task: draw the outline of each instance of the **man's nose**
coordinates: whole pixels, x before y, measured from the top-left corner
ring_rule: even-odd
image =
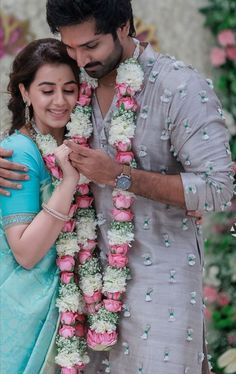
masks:
[[[83,51],[78,51],[77,49],[76,54],[76,61],[78,66],[83,68],[84,67],[90,62],[91,62],[91,60],[87,54]]]

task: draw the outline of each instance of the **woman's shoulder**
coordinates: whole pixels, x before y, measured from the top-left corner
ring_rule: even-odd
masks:
[[[6,137],[1,141],[0,146],[6,149],[20,150],[27,151],[28,149],[32,151],[33,149],[37,149],[37,147],[33,140],[29,137],[30,136],[25,135],[19,131],[15,131],[14,133]]]

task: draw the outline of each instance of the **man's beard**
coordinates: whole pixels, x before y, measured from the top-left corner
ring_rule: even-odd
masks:
[[[103,62],[97,62],[86,65],[84,68],[90,77],[98,79],[102,78],[107,75],[118,67],[122,60],[123,52],[123,48],[120,43],[119,39],[117,37],[114,44],[114,48],[111,54],[111,57],[109,57]],[[92,67],[99,67],[98,70],[93,71]],[[87,70],[86,68],[90,68],[92,70]]]

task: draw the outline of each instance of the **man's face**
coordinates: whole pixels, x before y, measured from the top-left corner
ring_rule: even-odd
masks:
[[[64,26],[60,28],[61,40],[66,45],[68,54],[75,60],[76,60],[79,67],[83,67],[90,76],[97,79],[104,77],[118,66],[122,59],[123,52],[123,48],[119,38],[114,41],[112,34],[96,34],[96,26],[94,20],[90,20],[80,24],[68,26]]]

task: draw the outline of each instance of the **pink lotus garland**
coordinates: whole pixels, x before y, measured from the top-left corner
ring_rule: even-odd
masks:
[[[131,208],[134,201],[134,195],[129,192],[116,189],[112,193],[113,206],[112,215],[113,219],[108,232],[109,249],[108,254],[108,265],[105,270],[102,278],[100,266],[96,258],[90,255],[91,250],[86,242],[82,243],[85,238],[81,232],[81,223],[83,228],[85,224],[91,224],[88,219],[89,213],[91,220],[95,217],[91,211],[85,215],[78,214],[79,219],[77,223],[78,227],[79,244],[82,249],[79,254],[81,262],[79,269],[80,285],[85,301],[88,314],[89,327],[87,335],[87,340],[88,346],[94,350],[107,350],[115,344],[118,338],[117,329],[119,314],[122,309],[122,299],[126,290],[127,281],[129,276],[128,261],[128,251],[134,238],[134,227],[132,221],[134,217]],[[136,113],[138,106],[134,96],[141,89],[144,75],[142,70],[136,59],[129,59],[120,65],[117,71],[116,92],[117,90],[117,101],[116,105],[117,109],[114,113],[112,118],[109,136],[109,142],[116,150],[116,161],[122,164],[128,164],[135,167],[134,155],[131,148],[131,141],[135,133],[135,125]],[[88,113],[91,99],[92,90],[95,86],[90,78],[83,74],[79,100],[80,108],[80,112]],[[89,231],[93,250],[96,243],[96,235],[93,229]],[[86,217],[86,222],[80,221]]]

